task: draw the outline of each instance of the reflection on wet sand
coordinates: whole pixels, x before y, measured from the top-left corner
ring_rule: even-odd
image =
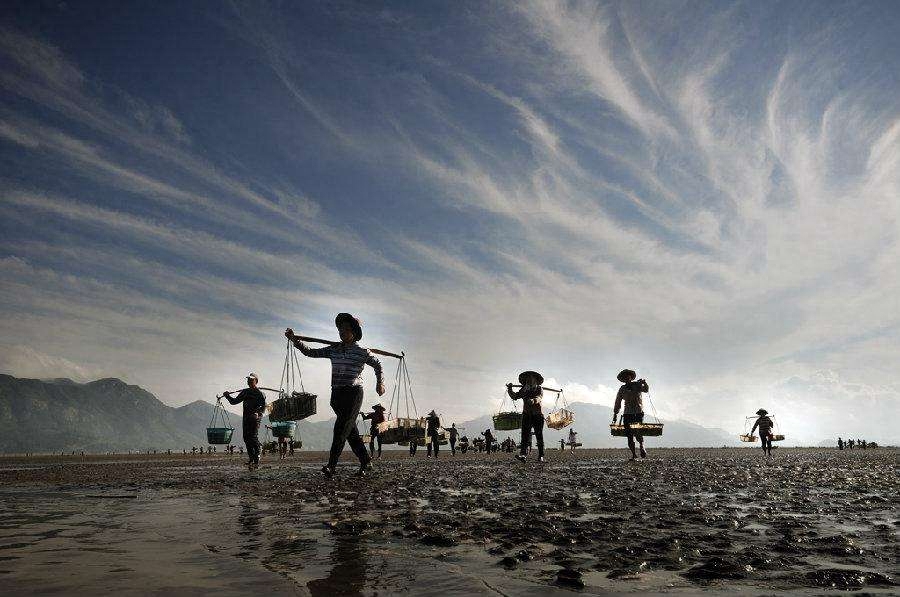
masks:
[[[775,463],[765,464],[751,450],[657,450],[650,461],[627,466],[618,450],[558,454],[548,465],[523,468],[502,455],[463,457],[434,463],[386,453],[377,476],[362,480],[344,475],[326,482],[309,454],[250,474],[224,459],[77,463],[42,468],[0,461],[0,578],[14,594],[25,592],[95,593],[100,588],[126,594],[158,592],[229,595],[257,592],[315,595],[391,594],[415,589],[416,594],[547,594],[583,588],[586,592],[693,593],[700,591],[790,591],[801,595],[833,590],[893,593],[897,587],[893,569],[898,558],[897,451],[888,449],[851,455],[825,450],[780,450]],[[518,490],[523,476],[534,490],[525,496]]]

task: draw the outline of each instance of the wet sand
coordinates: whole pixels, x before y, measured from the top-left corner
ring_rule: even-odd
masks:
[[[524,467],[507,454],[450,456],[428,461],[421,452],[412,461],[405,452],[386,452],[372,478],[356,479],[348,449],[336,478],[327,481],[319,472],[324,454],[303,452],[282,462],[268,455],[260,471],[246,472],[239,455],[50,456],[0,457],[0,582],[8,594],[91,594],[104,590],[128,594],[246,594],[252,591],[307,595],[438,594],[533,595],[587,593],[773,594],[899,594],[898,449],[873,450],[780,449],[768,464],[757,449],[654,449],[645,462],[627,463],[624,450],[550,451],[545,466],[530,460]]]

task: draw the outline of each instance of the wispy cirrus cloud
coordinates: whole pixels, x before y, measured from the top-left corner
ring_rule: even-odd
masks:
[[[590,400],[605,401],[616,371],[630,365],[652,380],[660,412],[730,429],[760,401],[783,415],[799,441],[818,441],[838,428],[833,413],[852,400],[857,424],[898,413],[896,355],[900,244],[897,236],[900,146],[900,113],[887,98],[900,82],[873,66],[852,40],[864,37],[869,47],[890,49],[889,20],[838,9],[842,21],[808,19],[788,6],[682,8],[660,4],[498,3],[463,11],[444,21],[414,7],[385,19],[369,12],[245,4],[209,18],[209,42],[225,55],[219,78],[241,84],[217,90],[232,125],[224,128],[201,107],[168,107],[142,97],[138,84],[110,95],[109,67],[79,63],[50,42],[13,30],[2,35],[4,94],[17,99],[0,112],[0,148],[17,152],[4,170],[0,211],[8,223],[1,273],[10,307],[1,312],[6,352],[37,344],[51,329],[59,330],[47,356],[127,375],[165,396],[206,393],[247,365],[276,377],[280,327],[289,323],[328,335],[333,311],[355,310],[366,320],[366,341],[407,351],[424,408],[451,403],[461,419],[491,409],[507,378],[519,369],[537,367]],[[157,94],[172,99],[209,93],[201,79]],[[839,381],[798,390],[795,380],[814,380],[821,370]],[[310,361],[311,382],[325,387],[328,372]],[[125,366],[143,355],[144,367]]]

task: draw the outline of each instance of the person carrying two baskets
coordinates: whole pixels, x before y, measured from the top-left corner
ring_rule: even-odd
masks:
[[[756,413],[758,417],[753,426],[750,433],[751,437],[758,426],[760,433],[759,435],[764,453],[767,457],[771,457],[772,453],[772,431],[775,424],[768,415],[768,411],[764,409],[759,409]]]
[[[345,443],[349,443],[352,450],[359,460],[360,466],[359,475],[364,476],[372,469],[371,458],[356,427],[356,422],[363,400],[362,374],[365,365],[371,366],[375,371],[377,383],[376,392],[380,396],[385,393],[382,366],[379,360],[368,350],[356,344],[362,337],[361,322],[349,313],[339,313],[335,319],[341,342],[320,348],[311,348],[298,338],[290,327],[285,331],[285,335],[303,355],[313,358],[329,358],[332,364],[331,395],[330,404],[336,416],[328,463],[321,470],[328,477],[333,476],[341,453]]]
[[[542,375],[534,371],[526,371],[519,374],[518,380],[522,386],[520,390],[514,392],[511,383],[507,383],[507,392],[512,400],[523,399],[520,451],[516,458],[522,462],[526,461],[528,448],[531,443],[532,432],[537,442],[539,462],[544,462],[544,441],[543,436],[544,418],[541,406],[543,394],[542,384],[544,380]]]
[[[385,407],[380,403],[373,405],[371,413],[362,413],[363,420],[370,420],[370,440],[369,445],[370,457],[374,457],[375,453],[375,444],[377,439],[377,446],[378,458],[380,459],[382,455],[382,442],[378,426],[385,421]]]
[[[613,424],[615,424],[621,407],[624,401],[623,424],[627,431],[628,445],[632,455],[632,460],[636,460],[635,437],[640,447],[640,456],[645,459],[647,455],[643,442],[643,436],[639,433],[632,432],[631,425],[643,423],[644,414],[642,394],[649,391],[649,387],[645,379],[637,379],[636,371],[624,369],[617,375],[617,379],[623,384],[618,391],[614,405]]]
[[[262,391],[257,388],[258,378],[255,373],[249,373],[246,379],[248,387],[240,391],[236,397],[232,398],[231,393],[226,391],[222,394],[232,405],[243,404],[243,411],[242,430],[248,456],[248,468],[254,469],[259,467],[260,461],[261,444],[259,440],[259,430],[263,413],[266,405],[266,400]]]

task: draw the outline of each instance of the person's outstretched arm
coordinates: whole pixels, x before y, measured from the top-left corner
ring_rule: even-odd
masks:
[[[512,400],[517,400],[519,397],[519,392],[514,392],[511,383],[507,383],[507,392],[509,396]]]
[[[223,395],[228,401],[230,404],[235,405],[242,403],[244,398],[242,397],[243,391],[242,391],[237,394],[233,399],[230,392],[224,392]]]
[[[383,369],[380,360],[370,351],[366,349],[366,358],[365,363],[372,367],[374,369],[376,376],[376,391],[378,395],[382,395],[385,393],[385,389],[383,377]]]
[[[757,419],[753,426],[751,430],[750,435],[754,435],[753,434],[759,425],[760,423],[760,419]]]
[[[327,346],[320,348],[312,348],[302,341],[296,336],[291,328],[287,328],[285,332],[285,337],[289,339],[298,350],[307,357],[316,358],[327,358],[331,356],[332,346]]]

